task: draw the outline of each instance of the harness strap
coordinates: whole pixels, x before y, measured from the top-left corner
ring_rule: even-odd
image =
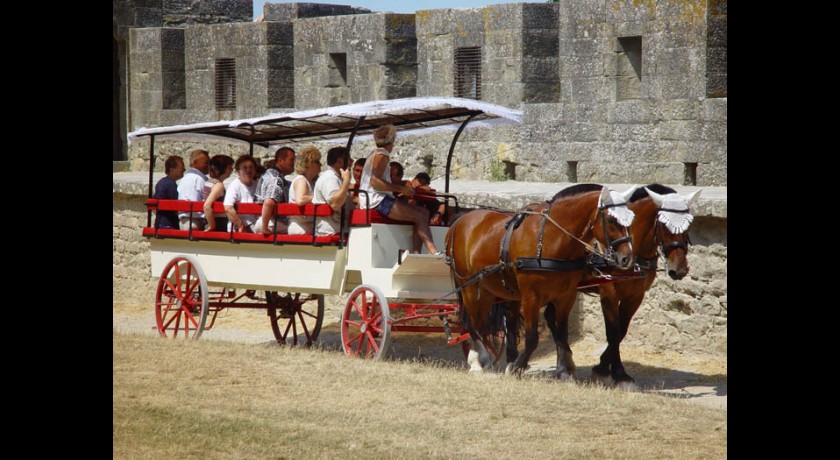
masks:
[[[657,270],[658,266],[658,257],[648,258],[644,258],[637,255],[635,258],[637,264],[641,269],[653,271]]]
[[[586,267],[586,258],[582,257],[574,260],[546,258],[534,257],[519,257],[515,263],[516,269],[523,270],[550,271],[558,271],[562,272],[579,270]]]

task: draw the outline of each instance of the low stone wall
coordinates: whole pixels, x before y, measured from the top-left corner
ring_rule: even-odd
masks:
[[[683,280],[675,281],[660,273],[632,322],[625,341],[629,344],[653,349],[693,353],[725,354],[727,349],[727,266],[726,205],[725,190],[703,190],[706,195],[693,210],[696,216],[691,228],[692,245],[689,254],[690,273]],[[144,204],[147,192],[145,182],[139,174],[115,173],[113,197],[113,304],[153,305],[156,280],[150,278],[149,241],[141,236],[141,228],[146,225],[146,212]],[[570,338],[574,341],[591,337],[606,344],[600,303],[597,296],[579,295],[579,303],[573,311],[570,326]],[[527,202],[536,201],[532,195],[536,185],[528,184],[529,193],[515,194],[507,193],[505,188],[517,188],[509,182],[486,183],[481,192],[477,184],[458,195],[464,202],[483,202],[488,193],[493,193],[496,198],[494,205],[515,208]],[[327,304],[341,304],[343,300],[337,296],[328,296]],[[546,332],[542,335],[545,341],[551,336]]]

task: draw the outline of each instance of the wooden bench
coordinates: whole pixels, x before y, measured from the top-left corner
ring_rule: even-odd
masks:
[[[254,233],[245,233],[225,230],[213,231],[166,229],[151,227],[144,227],[141,234],[145,237],[190,239],[195,241],[204,240],[226,241],[234,243],[241,242],[249,242],[275,244],[305,244],[318,246],[327,245],[343,245],[339,234],[325,236],[274,234],[266,235]],[[291,203],[281,203],[276,205],[276,216],[303,216],[312,218],[314,223],[318,217],[327,217],[332,215],[332,210],[328,204],[308,204],[303,206]],[[203,212],[204,202],[197,201],[193,202],[181,200],[160,200],[151,198],[146,201],[147,210],[152,211],[169,211],[198,213]],[[261,215],[263,205],[255,203],[239,203],[234,206],[239,214],[248,214]],[[226,216],[223,203],[217,202],[213,204],[213,212],[220,216]]]

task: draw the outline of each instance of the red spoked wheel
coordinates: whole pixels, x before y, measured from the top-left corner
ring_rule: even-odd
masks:
[[[341,336],[343,349],[347,355],[374,359],[378,360],[384,357],[390,344],[390,312],[387,300],[381,291],[376,287],[367,285],[360,285],[352,291],[348,299],[341,321]]]
[[[204,330],[209,308],[207,283],[205,275],[195,259],[190,256],[177,256],[166,265],[162,272],[157,286],[155,310],[157,328],[161,336],[176,338],[199,338]]]
[[[288,293],[284,295],[271,291],[266,291],[266,298],[271,325],[275,337],[280,345],[284,345],[309,347],[316,341],[321,329],[324,313],[324,296],[315,294]]]

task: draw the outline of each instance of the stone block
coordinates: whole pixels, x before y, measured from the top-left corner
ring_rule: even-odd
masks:
[[[384,32],[385,38],[396,38],[398,37],[416,39],[415,16],[414,14],[385,14],[383,18],[384,20]]]
[[[727,135],[727,121],[708,121],[702,124],[701,133],[702,138],[708,141],[712,141],[726,143]]]
[[[185,44],[184,33],[184,29],[162,28],[160,31],[160,35],[161,49],[168,50],[179,50],[183,52]]]
[[[609,88],[601,78],[571,78],[567,91],[569,91],[573,102],[579,104],[592,104],[609,101]]]
[[[185,68],[185,56],[182,50],[163,50],[159,71],[166,72],[184,72]]]
[[[660,139],[665,140],[692,141],[701,139],[704,124],[696,120],[665,120],[658,124],[658,130]]]
[[[552,30],[536,29],[524,29],[522,35],[522,52],[524,55],[540,57],[557,57],[559,49],[559,38],[556,29]]]
[[[484,30],[518,29],[522,27],[523,15],[523,5],[515,3],[513,4],[496,4],[488,5],[480,10],[471,10],[468,15],[479,20],[480,27]],[[450,20],[455,24],[459,19],[461,11],[459,9]]]
[[[646,22],[643,20],[622,20],[611,23],[611,32],[610,36],[618,37],[644,36],[646,31]]]
[[[267,69],[282,69],[293,70],[295,61],[294,51],[293,47],[284,45],[282,46],[267,46]]]
[[[604,5],[605,21],[610,23],[617,24],[625,22],[643,22],[652,20],[656,18],[658,4],[666,2],[651,2],[647,4],[643,2],[627,2],[623,0],[607,0]]]
[[[131,52],[138,51],[144,51],[159,50],[161,45],[160,33],[161,29],[159,28],[134,28],[129,30],[129,48]]]
[[[707,48],[706,53],[706,67],[707,73],[721,73],[725,74],[727,71],[727,47],[713,47],[711,48]]]
[[[607,122],[611,124],[626,123],[651,123],[653,120],[651,107],[651,103],[646,100],[630,100],[626,101],[618,101],[608,106],[607,113]]]
[[[719,121],[726,122],[727,118],[727,98],[714,98],[712,99],[706,99],[702,100],[703,118],[707,121]]]
[[[408,40],[403,42],[389,44],[385,49],[385,58],[384,62],[391,64],[417,65],[417,45],[416,40]]]
[[[655,103],[653,107],[654,117],[657,120],[697,120],[701,118],[701,101],[694,99],[678,99],[674,100],[665,100]]]
[[[696,96],[697,91],[694,90],[695,82],[685,76],[679,77],[675,75],[669,75],[658,78],[661,89],[661,97],[664,99],[683,99]]]
[[[291,23],[277,22],[271,22],[266,24],[266,44],[273,45],[294,45],[294,29]]]
[[[521,62],[522,68],[522,81],[559,82],[559,64],[557,58],[544,58],[524,57]]]
[[[559,15],[559,5],[555,3],[524,3],[522,6],[522,27],[528,29],[558,29]]]
[[[548,83],[539,83],[529,82],[523,85],[524,93],[522,97],[523,102],[533,103],[536,102],[556,102],[560,99],[561,86],[560,82]]]

